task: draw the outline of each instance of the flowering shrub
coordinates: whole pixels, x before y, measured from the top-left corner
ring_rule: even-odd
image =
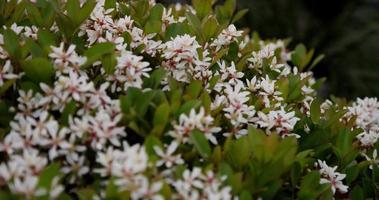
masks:
[[[211,0],[194,0],[192,6],[178,5],[167,7],[148,0],[125,1],[33,0],[3,0],[0,4],[0,34],[0,135],[1,139],[0,148],[0,199],[252,199],[354,199],[379,198],[379,160],[377,156],[379,132],[379,103],[376,98],[364,98],[352,103],[336,98],[323,101],[316,96],[323,80],[316,80],[310,71],[323,57],[313,57],[313,51],[299,45],[292,51],[286,48],[287,41],[278,40],[264,41],[255,33],[251,38],[247,31],[239,30],[233,25],[246,11],[235,12],[235,1],[229,0],[217,5]]]

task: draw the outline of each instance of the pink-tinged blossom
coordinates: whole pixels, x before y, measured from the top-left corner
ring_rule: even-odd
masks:
[[[331,184],[331,189],[334,195],[336,191],[337,191],[341,193],[346,193],[348,190],[348,186],[344,185],[342,181],[346,176],[346,174],[341,174],[343,173],[336,172],[337,166],[333,167],[329,167],[326,163],[325,161],[318,160],[317,164],[318,164],[320,174],[321,174],[320,184],[329,183]]]

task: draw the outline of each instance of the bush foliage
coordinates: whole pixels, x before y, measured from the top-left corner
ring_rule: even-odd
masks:
[[[335,98],[324,100],[317,97],[317,89],[322,85],[323,79],[316,80],[310,71],[324,56],[314,56],[314,51],[300,44],[293,50],[286,49],[286,40],[261,40],[258,34],[236,29],[233,24],[245,14],[247,10],[235,11],[235,0],[227,0],[222,3],[211,0],[193,0],[191,5],[174,5],[167,7],[150,0],[121,1],[111,0],[32,0],[0,0],[0,96],[0,157],[0,199],[252,199],[352,199],[379,198],[379,172],[377,155],[379,131],[379,103],[376,98],[365,98],[350,102]]]

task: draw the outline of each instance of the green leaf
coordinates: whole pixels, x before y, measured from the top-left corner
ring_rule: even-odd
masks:
[[[40,26],[43,26],[43,22],[44,20],[40,11],[37,7],[37,5],[32,3],[33,2],[28,2],[26,8],[27,13],[28,15],[28,19],[34,24],[36,24]]]
[[[77,108],[76,103],[76,102],[72,100],[73,101],[71,101],[67,104],[66,105],[63,111],[60,119],[60,123],[67,126],[68,125],[69,117],[69,116],[73,116]]]
[[[156,136],[150,135],[145,139],[144,144],[146,152],[149,156],[150,159],[151,157],[156,155],[156,153],[154,149],[155,146],[157,146],[161,148],[162,148],[163,144],[162,146],[162,143],[160,139],[159,140]]]
[[[14,33],[11,29],[7,29],[6,31],[5,29],[3,34],[4,40],[4,48],[9,54],[13,59],[21,59],[21,47],[19,41],[19,39],[15,32]]]
[[[92,11],[95,7],[97,3],[97,1],[95,0],[86,0],[85,2],[80,9],[81,10],[77,12],[79,13],[72,13],[74,14],[70,16],[73,21],[74,22],[76,27],[78,27],[89,17],[92,12]]]
[[[216,37],[216,32],[217,34],[219,25],[216,18],[213,16],[209,18],[202,24],[202,31],[204,35],[205,41],[209,41],[211,39]]]
[[[350,194],[351,194],[351,199],[354,200],[364,200],[365,198],[362,188],[358,185],[356,185],[353,189]]]
[[[41,91],[40,86],[35,83],[31,81],[22,81],[20,84],[20,89],[25,91],[29,91],[30,90],[34,92],[38,92],[40,93]]]
[[[43,170],[39,176],[39,180],[38,185],[40,187],[46,188],[50,188],[51,183],[54,177],[58,176],[60,174],[59,169],[60,171],[60,167],[59,163],[52,163],[44,169]]]
[[[90,48],[85,51],[84,54],[84,55],[87,59],[86,63],[82,66],[84,67],[88,67],[95,62],[99,60],[101,60],[102,57],[107,54],[113,53],[115,48],[115,44],[108,42],[106,43],[98,43],[94,45]]]
[[[196,34],[197,38],[201,44],[205,42],[205,38],[204,37],[202,28],[200,20],[197,16],[190,12],[187,12],[186,15],[187,21],[188,19],[189,24],[192,29]]]
[[[207,15],[212,11],[212,8],[213,0],[192,0],[192,4],[196,12],[196,15],[201,19],[205,17]]]
[[[161,135],[163,132],[165,127],[168,122],[170,113],[170,107],[168,103],[163,103],[157,108],[154,114],[153,123],[154,127],[152,132],[156,135]]]
[[[14,23],[17,23],[21,20],[25,13],[26,3],[24,2],[19,2],[16,7],[14,11],[12,13],[12,18],[8,21],[7,25],[10,25]]]
[[[358,178],[360,171],[359,167],[357,166],[359,165],[354,165],[346,169],[346,181],[349,185],[350,184]]]
[[[224,4],[225,5],[217,6],[216,9],[216,15],[218,20],[221,25],[226,27],[229,23],[230,22],[236,7],[236,0],[226,0]]]
[[[346,129],[342,129],[338,134],[336,142],[336,146],[339,151],[343,154],[345,154],[351,150],[353,149],[352,143],[355,138],[356,137],[347,130]]]
[[[55,71],[53,66],[51,62],[48,60],[44,58],[35,58],[24,62],[22,66],[23,71],[25,72],[26,76],[36,83],[44,82],[47,83],[51,83],[52,79],[54,76]]]
[[[295,162],[292,167],[291,170],[291,183],[294,188],[297,185],[298,181],[301,176],[302,171],[301,169],[301,165],[297,162]]]
[[[312,121],[316,124],[318,124],[320,120],[321,112],[320,106],[321,104],[319,100],[318,99],[314,99],[311,105],[310,109],[310,113]]]
[[[242,191],[240,195],[240,198],[238,199],[243,200],[253,200],[252,195],[251,196],[250,192],[246,191]]]
[[[147,0],[137,0],[139,1],[135,1],[135,3],[133,7],[135,9],[131,10],[134,11],[131,13],[135,20],[137,24],[143,26],[146,19],[148,17],[147,13],[149,12],[149,1]]]
[[[58,26],[60,31],[63,32],[64,35],[66,40],[70,40],[76,29],[77,28],[74,22],[67,16],[61,13],[59,13],[56,19],[57,26]]]
[[[188,100],[190,101],[186,101],[179,109],[175,114],[177,116],[178,116],[183,113],[187,114],[188,113],[189,113],[191,109],[196,109],[200,107],[201,105],[201,101],[197,100]]]
[[[211,112],[211,108],[212,100],[210,96],[207,91],[203,91],[203,93],[200,98],[201,98],[202,103],[204,108],[207,113],[210,112]]]
[[[243,9],[239,11],[233,16],[231,24],[232,23],[234,23],[241,19],[241,18],[245,16],[248,11],[248,9]]]
[[[298,100],[302,97],[301,89],[303,85],[302,86],[301,80],[299,75],[288,76],[289,81],[288,86],[288,92],[289,92],[288,96],[286,100],[288,102],[292,102]]]
[[[195,147],[202,157],[207,158],[211,155],[211,149],[209,145],[208,141],[203,133],[198,131],[193,131],[190,135],[191,142],[193,143]]]
[[[54,35],[50,32],[46,30],[43,30],[39,29],[38,32],[38,42],[41,46],[46,52],[49,52],[51,48],[51,46],[55,44],[55,39]]]
[[[309,68],[309,70],[311,70],[321,61],[322,61],[325,56],[326,55],[322,54],[318,56],[313,60],[313,61]]]
[[[320,187],[319,180],[320,182],[320,176],[319,172],[315,171],[311,171],[313,172],[309,172],[306,176],[305,175],[301,183],[299,192],[298,193],[298,199],[303,200],[311,199],[315,199],[323,192],[318,190]],[[322,184],[325,185],[329,185],[327,184]],[[327,188],[330,188],[330,184],[329,187]]]
[[[161,32],[162,26],[162,22],[160,21],[154,20],[152,21],[147,21],[145,26],[145,30],[144,28],[146,34],[157,33]]]
[[[3,190],[1,190],[0,193],[0,199],[9,200],[22,200],[22,198],[16,196],[7,191]]]
[[[114,73],[116,69],[115,67],[117,63],[117,60],[115,54],[108,54],[104,56],[102,60],[102,66],[104,70],[107,74],[112,74]]]
[[[161,84],[161,82],[164,78],[166,74],[166,72],[163,68],[159,68],[155,70],[154,70],[150,76],[149,78],[145,78],[144,80],[143,87],[146,88],[157,89]]]
[[[146,112],[148,107],[152,100],[155,95],[155,91],[150,90],[152,91],[147,91],[142,93],[142,95],[137,98],[136,105],[136,110],[139,116],[144,116]]]
[[[115,9],[117,4],[117,0],[105,0],[104,6],[105,10],[114,8]]]
[[[144,116],[147,110],[149,105],[153,99],[156,93],[157,92],[152,90],[143,92],[140,88],[129,87],[127,91],[127,95],[123,96],[120,97],[121,104],[121,108],[123,112],[129,114],[133,117],[139,117],[140,119],[144,119]]]
[[[188,25],[183,23],[173,23],[175,24],[171,24],[167,27],[165,35],[165,40],[167,41],[172,39],[170,38],[174,38],[179,35],[189,34],[190,33]]]
[[[10,103],[4,100],[0,100],[0,125],[3,126],[8,126],[9,122],[13,119],[13,115],[15,115],[11,112],[10,111]]]
[[[251,159],[250,157],[252,152],[252,147],[249,140],[246,138],[242,137],[232,142],[229,148],[225,150],[226,156],[227,161],[234,167],[232,168],[239,170],[246,166]]]
[[[66,10],[68,15],[69,16],[73,19],[77,17],[77,16],[80,12],[80,4],[79,0],[67,0],[66,6]]]
[[[306,51],[307,51],[305,46],[302,44],[298,44],[295,48],[295,49],[292,55],[291,56],[291,60],[295,66],[299,67],[299,69],[301,69],[302,61],[306,55]]]
[[[32,57],[35,58],[39,57],[43,57],[47,56],[47,55],[43,49],[32,39],[31,38],[27,38],[23,47],[22,50],[23,57],[31,53]]]
[[[200,93],[203,88],[202,86],[202,82],[198,80],[195,80],[193,81],[187,86],[185,94],[186,94],[185,99],[189,100],[192,99],[196,99]]]
[[[90,187],[85,187],[87,188],[82,188],[77,190],[76,192],[78,196],[79,200],[86,200],[93,199],[93,198],[96,194],[97,193],[94,189]]]
[[[17,80],[14,79],[10,80],[6,80],[2,86],[0,86],[0,95],[2,95],[6,92],[13,86],[16,81]]]
[[[114,178],[111,178],[107,183],[107,184],[105,192],[105,199],[116,199],[114,200],[118,199],[119,194],[117,185],[115,185],[114,180]]]
[[[157,4],[151,9],[150,14],[150,15],[147,21],[145,26],[144,26],[146,35],[147,34],[154,33],[160,33],[162,28],[162,16],[164,8],[163,5],[159,4]]]

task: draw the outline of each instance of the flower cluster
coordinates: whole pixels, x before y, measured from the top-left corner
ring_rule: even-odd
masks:
[[[188,143],[189,141],[189,136],[194,130],[198,130],[204,133],[204,134],[208,140],[214,144],[217,144],[217,140],[213,133],[219,133],[221,129],[220,127],[216,127],[212,124],[214,120],[211,116],[207,115],[205,115],[205,111],[202,107],[199,112],[198,114],[193,108],[190,112],[188,116],[184,114],[181,114],[179,118],[179,122],[178,124],[174,124],[174,130],[167,133],[180,143]]]
[[[324,197],[347,198],[363,187],[364,197],[374,197],[375,174],[379,163],[377,157],[379,133],[379,103],[376,98],[363,98],[349,104],[335,97],[321,104],[316,92],[321,84],[308,69],[316,65],[320,58],[313,58],[313,52],[300,45],[293,51],[286,49],[287,42],[282,40],[261,40],[258,35],[251,39],[248,33],[229,23],[243,14],[234,12],[232,0],[216,4],[212,1],[194,1],[193,6],[181,5],[166,7],[151,0],[113,1],[62,0],[58,1],[5,1],[0,6],[4,11],[0,25],[0,193],[3,198],[41,199],[116,199],[120,197],[134,199],[210,199],[218,200],[260,198],[269,199],[282,198],[282,194],[291,194],[301,199],[319,199]],[[356,173],[349,176],[349,186],[343,184],[346,174],[336,172],[337,168],[344,173]],[[323,159],[341,165],[330,168]],[[324,183],[330,183],[331,189],[326,191]],[[314,173],[321,174],[321,179],[312,177]],[[319,170],[312,167],[316,159]]]
[[[183,173],[181,178],[173,182],[172,184],[178,193],[174,198],[179,199],[188,199],[192,200],[199,199],[218,199],[222,200],[233,199],[230,193],[231,189],[230,187],[222,187],[222,182],[227,177],[221,177],[221,179],[217,178],[217,177],[212,171],[208,171],[204,174],[200,168],[195,168],[191,170],[186,169]]]
[[[374,146],[377,141],[378,141],[379,137],[379,103],[377,98],[366,98],[362,99],[358,98],[356,102],[354,102],[351,106],[347,108],[348,112],[346,113],[346,117],[349,118],[356,117],[356,126],[364,131],[357,136],[357,137],[360,142],[362,146]]]
[[[162,64],[176,81],[189,82],[190,77],[201,80],[207,80],[211,73],[209,69],[210,61],[207,50],[203,51],[199,56],[198,49],[202,47],[197,42],[196,38],[186,34],[187,35],[179,36],[173,38],[162,45],[162,50],[163,52],[162,57],[166,60]]]
[[[143,57],[134,55],[133,56],[132,52],[127,51],[123,51],[117,59],[116,71],[107,78],[112,84],[112,91],[116,91],[127,90],[128,87],[134,87],[141,88],[143,83],[142,78],[145,77],[149,77],[148,72],[152,69],[148,67],[150,63],[142,61]]]

